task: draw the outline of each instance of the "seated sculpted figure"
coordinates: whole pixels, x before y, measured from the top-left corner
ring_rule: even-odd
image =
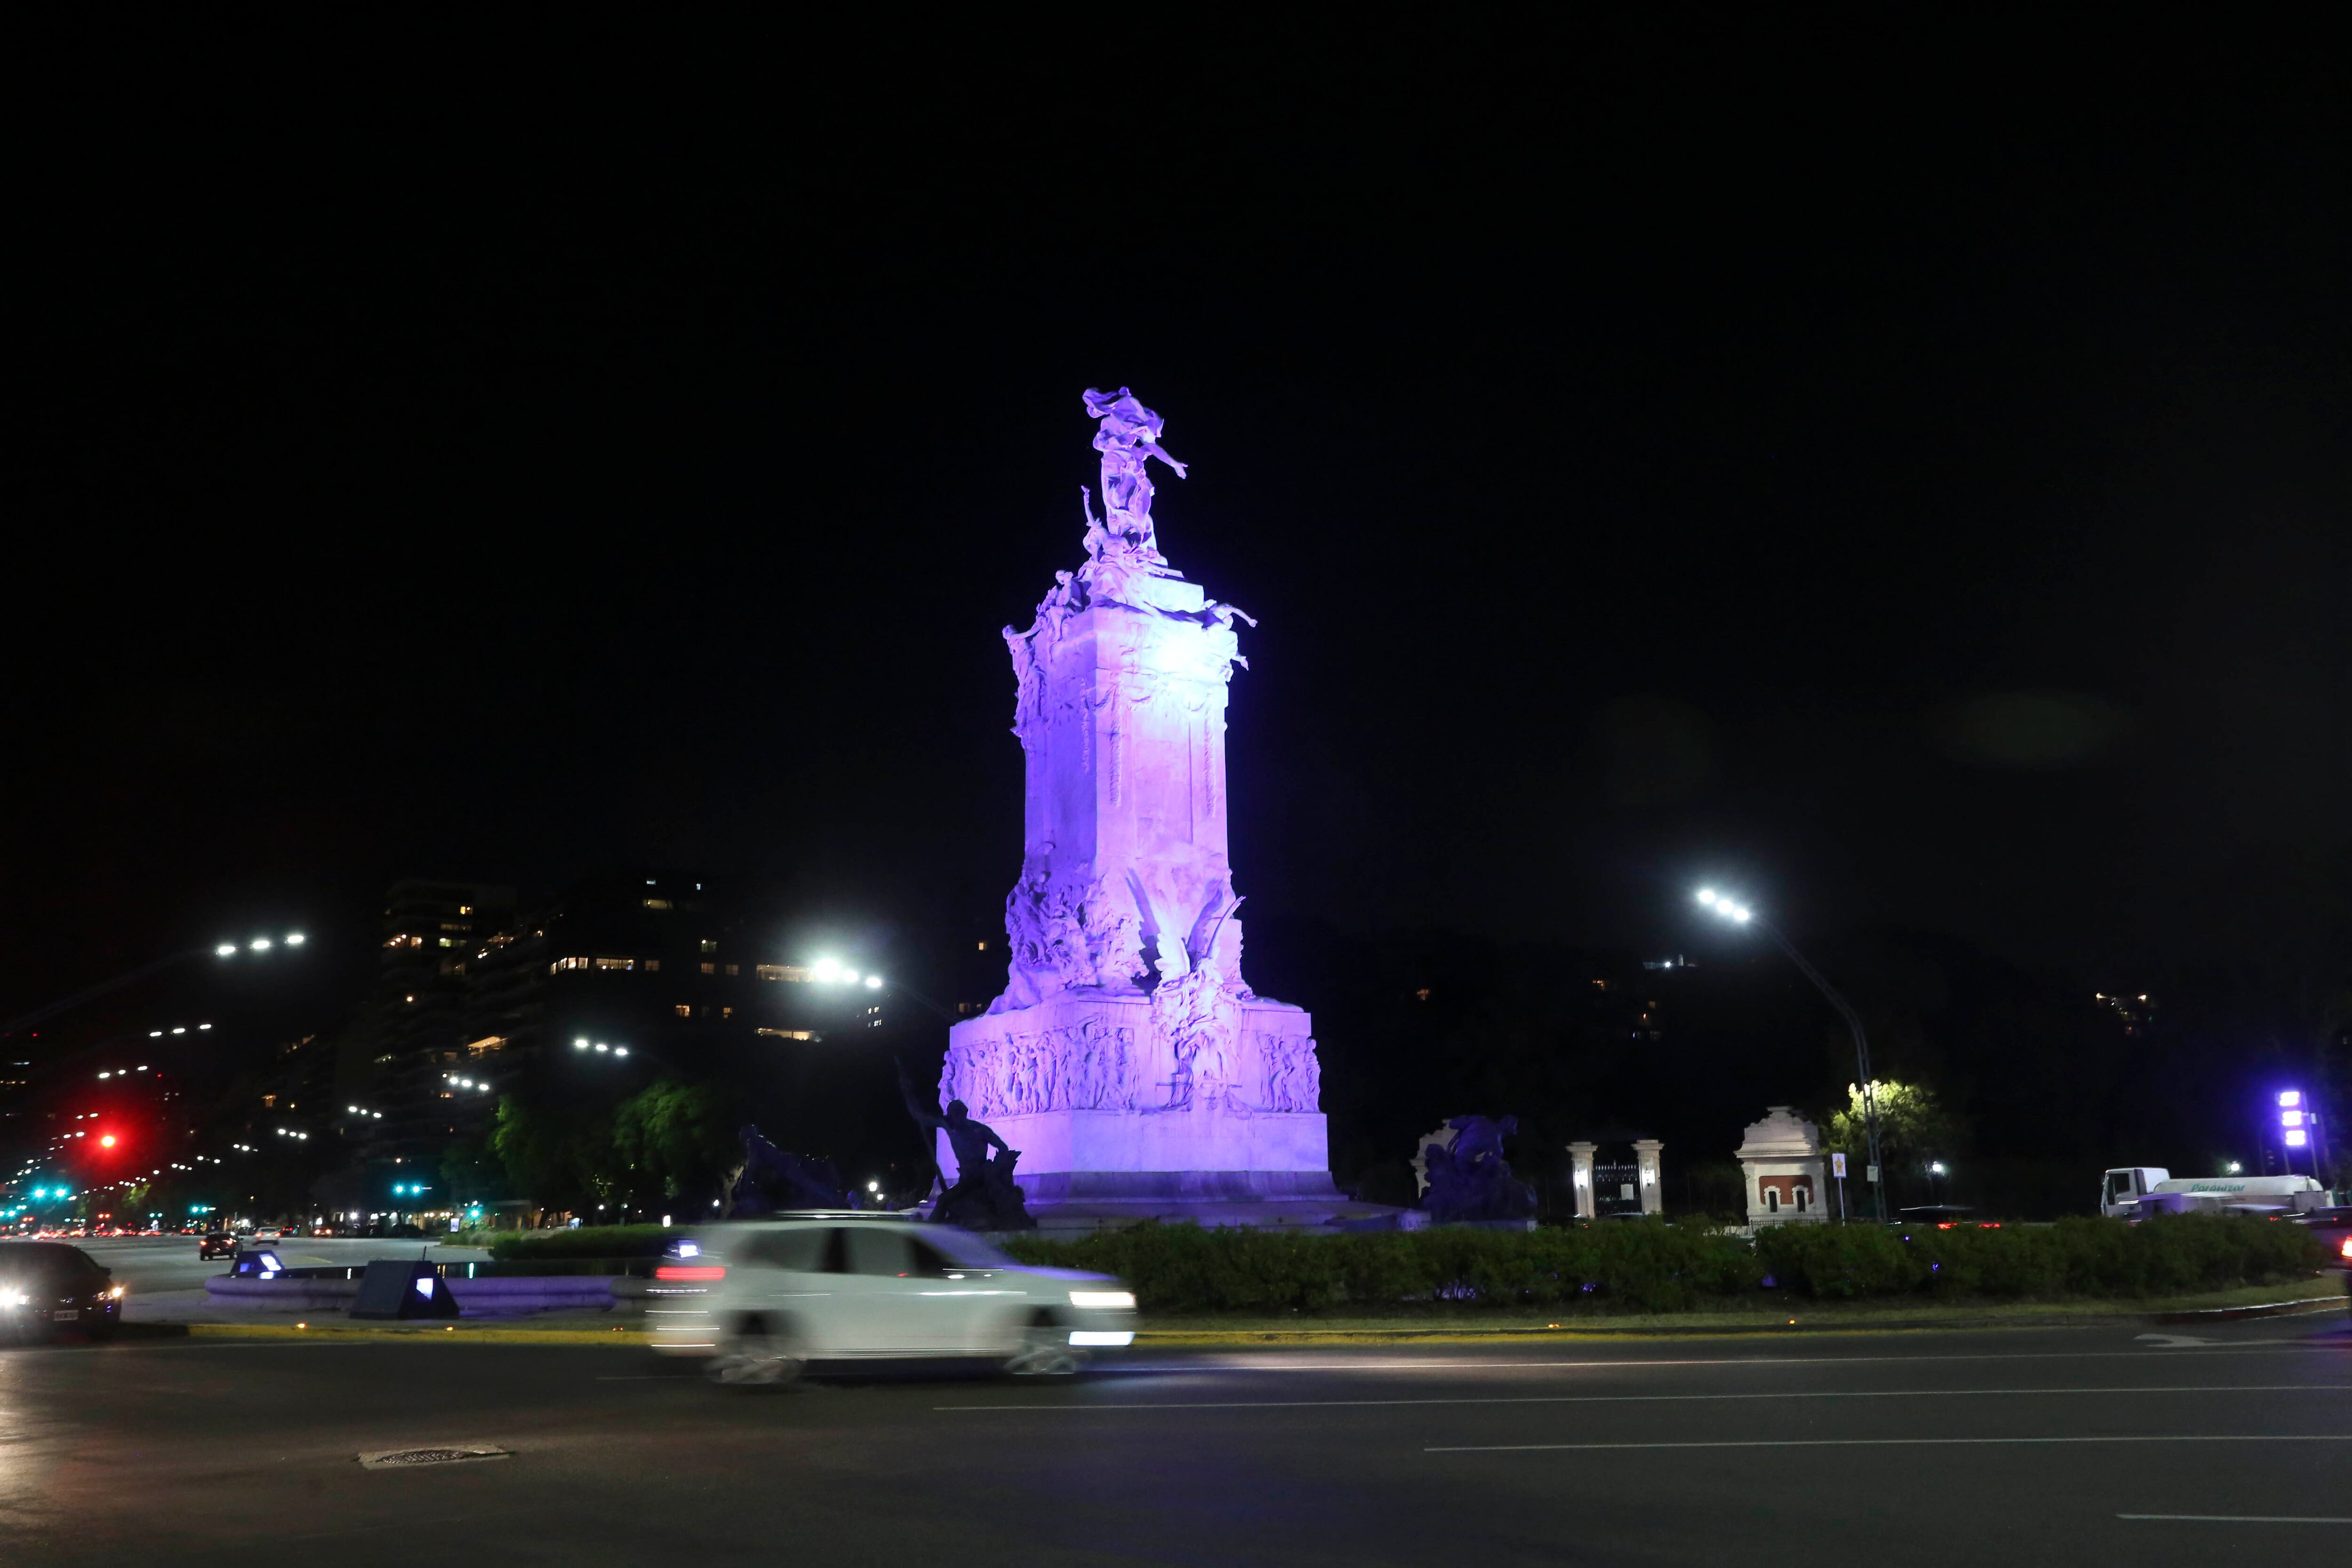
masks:
[[[746,1124],[738,1132],[745,1158],[730,1182],[722,1213],[730,1217],[752,1217],[791,1208],[841,1208],[848,1205],[837,1170],[830,1161],[805,1157],[783,1152],[761,1134],[755,1124]]]
[[[1446,1125],[1456,1133],[1450,1147],[1432,1144],[1425,1149],[1429,1186],[1424,1203],[1432,1217],[1442,1223],[1525,1219],[1536,1212],[1533,1188],[1515,1179],[1503,1152],[1503,1139],[1517,1131],[1515,1116],[1496,1120],[1473,1115],[1450,1119]]]

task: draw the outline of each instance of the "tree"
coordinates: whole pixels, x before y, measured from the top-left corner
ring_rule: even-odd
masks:
[[[1950,1153],[1956,1128],[1933,1091],[1924,1085],[1890,1080],[1872,1080],[1873,1095],[1876,1104],[1881,1155],[1890,1168]],[[1863,1097],[1859,1086],[1848,1084],[1848,1103],[1820,1119],[1826,1148],[1856,1156],[1867,1150],[1868,1142]]]
[[[504,1166],[514,1192],[547,1208],[583,1207],[593,1202],[609,1200],[614,1192],[612,1113],[600,1108],[534,1106],[510,1096],[502,1098],[489,1140],[491,1151]]]
[[[635,1176],[651,1179],[667,1198],[716,1191],[723,1174],[738,1162],[737,1121],[726,1094],[716,1085],[662,1079],[622,1103],[614,1114],[613,1140],[615,1152]]]

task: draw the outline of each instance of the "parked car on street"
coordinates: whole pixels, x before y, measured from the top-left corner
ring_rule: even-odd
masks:
[[[1136,1322],[1134,1297],[1115,1277],[1022,1264],[978,1236],[959,1229],[867,1213],[793,1213],[770,1221],[713,1226],[677,1243],[657,1267],[648,1304],[649,1342],[662,1354],[707,1358],[712,1380],[738,1384],[789,1382],[812,1363],[945,1360],[993,1362],[1017,1375],[1065,1375],[1079,1371],[1093,1352],[1131,1344]]]
[[[113,1282],[108,1271],[78,1247],[58,1243],[32,1242],[0,1245],[0,1328],[18,1342],[46,1340],[63,1329],[74,1329],[97,1341],[111,1337],[119,1320],[124,1288]]]

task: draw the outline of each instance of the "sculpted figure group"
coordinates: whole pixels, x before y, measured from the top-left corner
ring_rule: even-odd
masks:
[[[1312,1037],[1258,1031],[1179,1030],[1167,1040],[1162,1060],[1154,1061],[1150,1048],[1139,1050],[1134,1029],[1090,1024],[951,1047],[942,1077],[942,1094],[968,1104],[982,1116],[1014,1116],[1067,1110],[1116,1111],[1142,1114],[1212,1109],[1235,1114],[1312,1112],[1319,1109],[1319,1064]]]

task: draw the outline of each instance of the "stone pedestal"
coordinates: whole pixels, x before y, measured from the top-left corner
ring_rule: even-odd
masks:
[[[1598,1145],[1590,1142],[1570,1142],[1567,1148],[1571,1156],[1573,1199],[1577,1219],[1591,1220],[1597,1218],[1597,1205],[1594,1189],[1594,1166]]]

